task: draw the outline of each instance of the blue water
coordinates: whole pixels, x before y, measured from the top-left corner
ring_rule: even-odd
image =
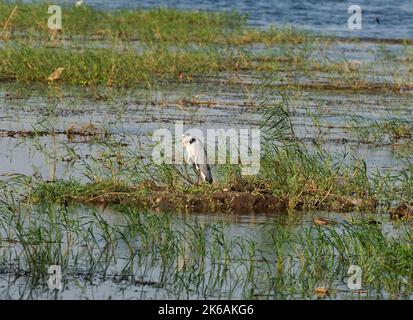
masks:
[[[272,25],[282,25],[286,24],[318,33],[348,37],[403,39],[413,39],[413,0],[355,0],[351,1],[329,0],[208,0],[143,0],[139,1],[133,0],[85,0],[85,4],[98,8],[137,8],[170,7],[176,8],[215,11],[237,11],[248,16],[248,23],[254,26],[265,27]],[[352,3],[360,6],[362,10],[362,29],[350,31],[347,26],[347,21],[350,15],[347,10]]]

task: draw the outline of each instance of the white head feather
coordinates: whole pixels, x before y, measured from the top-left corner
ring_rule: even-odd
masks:
[[[188,156],[188,162],[194,163],[196,165],[202,164],[206,164],[207,162],[207,155],[206,150],[203,144],[199,138],[192,136],[189,134],[184,134],[183,137],[182,141],[182,145],[186,151]]]

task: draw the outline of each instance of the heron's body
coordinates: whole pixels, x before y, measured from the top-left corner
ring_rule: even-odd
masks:
[[[75,3],[75,7],[79,7],[83,5],[83,0],[80,0]]]
[[[203,181],[211,183],[213,182],[212,174],[211,173],[210,167],[207,160],[207,153],[205,148],[201,141],[197,138],[187,134],[183,135],[182,144],[186,151],[188,156],[187,161],[188,163],[193,164],[195,171],[197,171],[201,177]]]

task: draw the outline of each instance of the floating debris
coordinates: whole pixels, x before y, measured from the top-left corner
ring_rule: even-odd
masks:
[[[314,289],[315,293],[318,297],[325,297],[328,293],[329,290],[327,288],[323,287],[318,287]]]
[[[393,219],[409,219],[413,218],[413,206],[409,204],[401,204],[396,207],[389,210],[390,217]]]
[[[329,225],[336,224],[337,222],[332,220],[320,217],[317,217],[313,219],[314,223],[318,225]]]

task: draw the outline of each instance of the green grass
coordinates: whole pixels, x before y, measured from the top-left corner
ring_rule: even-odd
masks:
[[[130,40],[138,40],[145,43],[202,44],[245,44],[261,42],[272,43],[288,42],[299,43],[305,40],[304,34],[289,28],[272,28],[266,31],[258,31],[246,27],[246,18],[236,13],[220,13],[196,11],[187,11],[162,8],[147,10],[114,10],[110,11],[96,10],[86,6],[79,8],[72,6],[62,5],[62,35],[71,38],[87,38]],[[46,12],[49,4],[45,3],[26,4],[22,3],[9,3],[0,1],[0,20],[4,25],[17,4],[17,9],[5,29],[9,38],[20,37],[19,32],[25,32],[25,37],[43,39],[51,34],[47,26],[47,21],[50,15]]]
[[[189,219],[181,219],[169,214],[157,214],[128,207],[119,207],[116,222],[108,220],[108,216],[95,210],[81,207],[40,205],[19,210],[19,214],[12,214],[2,205],[0,220],[0,269],[4,272],[14,273],[14,279],[30,278],[29,288],[44,288],[47,278],[47,267],[52,264],[59,264],[64,269],[64,285],[70,288],[75,284],[86,286],[98,286],[105,281],[114,281],[114,289],[110,293],[116,297],[117,291],[135,290],[137,284],[145,286],[149,295],[155,297],[172,297],[183,299],[192,296],[206,298],[276,299],[316,298],[315,288],[322,286],[328,289],[327,298],[358,298],[359,294],[350,292],[346,285],[348,266],[356,265],[362,268],[362,286],[365,298],[410,298],[413,292],[412,279],[412,228],[407,223],[397,226],[397,233],[385,231],[380,225],[371,225],[366,222],[340,222],[334,225],[320,226],[309,223],[296,227],[277,218],[271,219],[242,235],[233,235],[226,224],[219,221],[206,224]],[[121,252],[115,249],[122,246]]]
[[[0,80],[35,86],[45,100],[57,96],[62,99],[60,85],[91,87],[88,93],[98,98],[97,88],[104,87],[115,111],[126,91],[112,92],[110,88],[151,87],[161,81],[174,82],[202,81],[204,76],[243,73],[271,74],[301,72],[310,80],[318,72],[334,75],[328,83],[303,83],[291,81],[281,85],[266,79],[262,96],[254,93],[253,104],[262,117],[262,149],[260,174],[250,177],[241,176],[239,165],[213,165],[214,185],[195,185],[193,174],[183,166],[154,164],[144,150],[123,144],[112,134],[92,141],[105,150],[85,160],[66,140],[56,140],[56,131],[41,121],[23,139],[30,139],[33,148],[44,156],[51,173],[49,178],[13,175],[0,181],[0,272],[8,272],[17,277],[28,277],[41,287],[45,284],[47,265],[62,264],[66,274],[74,278],[94,282],[97,275],[118,280],[135,276],[168,297],[186,298],[192,295],[204,298],[315,298],[314,289],[322,285],[329,289],[329,295],[355,297],[349,292],[342,292],[348,265],[355,264],[363,268],[363,286],[369,298],[412,298],[412,231],[410,222],[398,221],[391,225],[397,232],[390,233],[379,225],[370,225],[363,217],[365,211],[387,214],[390,208],[413,206],[413,169],[410,152],[398,171],[368,171],[364,159],[349,156],[341,158],[326,151],[320,146],[306,147],[294,134],[287,96],[267,96],[277,88],[327,90],[388,91],[396,92],[411,85],[409,77],[397,79],[384,85],[371,82],[341,62],[312,60],[314,37],[289,29],[254,30],[245,26],[245,18],[236,14],[193,12],[164,9],[105,12],[84,8],[64,7],[64,30],[57,38],[64,37],[67,43],[53,42],[46,27],[46,4],[30,5],[19,3],[16,14],[1,34],[5,41],[0,53]],[[168,211],[214,213],[239,212],[241,208],[250,212],[288,213],[296,221],[295,211],[351,211],[361,222],[340,222],[325,227],[306,223],[297,228],[274,219],[254,230],[254,235],[232,236],[225,223],[182,221]],[[386,138],[393,143],[412,138],[411,122],[395,117],[380,122],[354,123],[354,134],[365,142],[375,144]],[[81,168],[82,180],[56,178],[56,166],[63,159]],[[256,54],[248,45],[252,44],[277,45],[283,49],[279,53]],[[46,87],[48,75],[57,67],[66,67],[60,80]],[[0,23],[4,23],[15,5],[1,1],[0,6]],[[107,48],[86,47],[80,38],[106,40]],[[112,217],[122,221],[117,224],[99,211],[109,205]],[[54,139],[47,145],[39,138],[47,134]],[[411,53],[406,48],[405,63],[409,63]],[[46,113],[54,115],[55,107],[49,106]],[[383,52],[383,59],[395,59]],[[259,206],[246,207],[251,202]]]
[[[255,203],[248,210],[274,211],[287,210],[385,211],[400,204],[410,204],[413,193],[413,168],[409,163],[398,173],[382,171],[368,173],[364,159],[348,156],[344,158],[334,157],[320,147],[312,151],[297,141],[293,143],[290,136],[285,142],[280,138],[267,139],[278,142],[277,148],[271,144],[263,144],[259,172],[256,176],[241,176],[239,165],[212,165],[215,181],[213,185],[195,185],[193,175],[181,165],[154,164],[149,154],[141,158],[145,152],[108,141],[103,142],[106,151],[96,158],[92,157],[83,163],[83,173],[89,182],[81,183],[75,180],[40,181],[32,180],[27,183],[31,191],[25,200],[30,203],[59,203],[76,202],[94,204],[122,204],[137,205],[143,208],[182,211],[220,212],[246,210],[245,203]],[[50,159],[50,166],[55,167],[56,160]]]
[[[22,44],[7,44],[0,52],[0,81],[15,81],[22,84],[36,83],[52,85],[48,82],[47,78],[56,68],[61,67],[65,68],[60,79],[52,84],[58,87],[61,83],[80,86],[103,86],[119,88],[128,88],[140,86],[153,82],[167,81],[173,83],[200,81],[205,76],[217,76],[226,80],[231,84],[231,76],[246,72],[258,74],[270,73],[282,66],[284,72],[289,71],[293,73],[304,71],[308,74],[302,78],[288,83],[272,84],[277,88],[320,91],[331,90],[356,90],[360,92],[379,92],[386,91],[398,94],[404,94],[400,88],[409,88],[411,84],[407,83],[389,83],[377,85],[361,77],[356,82],[353,76],[334,79],[328,84],[320,82],[305,83],[306,78],[319,71],[319,63],[311,60],[305,60],[305,55],[297,60],[288,55],[274,56],[268,59],[257,57],[250,51],[243,49],[225,49],[214,47],[190,48],[172,48],[161,45],[145,47],[142,52],[138,52],[135,48],[126,46],[118,49],[108,48],[87,48],[75,49],[33,47]]]
[[[136,10],[97,11],[86,6],[79,8],[72,6],[62,5],[62,29],[65,36],[72,36],[89,37],[96,36],[125,39],[133,38],[146,42],[160,41],[165,42],[191,42],[195,41],[204,42],[212,41],[215,33],[216,38],[226,37],[225,30],[232,32],[239,30],[243,25],[244,19],[236,14],[193,12],[187,12],[170,9]],[[47,26],[48,18],[52,15],[47,13],[49,4],[41,4],[7,3],[3,1],[0,4],[0,21],[6,21],[14,8],[17,4],[17,10],[9,23],[8,30],[14,32],[27,32],[26,36],[47,36],[50,31]]]
[[[409,118],[410,117],[390,117],[378,120],[374,120],[363,118],[358,118],[354,117],[351,126],[351,130],[354,136],[362,142],[367,143],[382,144],[380,143],[396,144],[404,141],[407,143],[411,142],[413,135],[413,124]]]
[[[239,175],[238,170],[224,167],[215,168],[216,181],[213,186],[202,185],[198,186],[189,184],[190,178],[180,166],[165,166],[162,169],[155,165],[129,164],[133,159],[124,158],[121,168],[115,160],[105,161],[105,164],[93,163],[94,168],[86,174],[91,178],[90,183],[80,183],[76,181],[32,182],[30,197],[26,199],[30,203],[57,203],[68,202],[139,205],[143,208],[158,208],[165,204],[162,210],[214,212],[236,211],[241,208],[240,201],[256,201],[257,208],[251,206],[251,210],[290,210],[379,211],[385,211],[399,204],[410,204],[413,192],[412,166],[396,175],[378,171],[368,178],[365,165],[360,159],[349,165],[334,160],[328,155],[322,152],[304,154],[288,150],[275,154],[267,154],[261,161],[260,174],[252,177],[243,177]]]
[[[206,76],[215,75],[230,79],[240,73],[264,73],[273,71],[280,65],[282,71],[297,76],[276,86],[302,90],[354,90],[370,92],[388,91],[393,93],[404,94],[413,87],[409,74],[399,73],[398,66],[407,64],[411,59],[407,44],[400,61],[386,73],[394,79],[386,83],[377,83],[368,78],[378,72],[373,68],[378,64],[364,64],[360,70],[351,68],[346,60],[332,61],[324,53],[328,50],[334,50],[335,39],[322,38],[290,28],[272,26],[264,30],[247,27],[245,18],[235,13],[213,13],[167,9],[104,11],[87,8],[63,7],[63,32],[56,34],[50,33],[46,26],[47,20],[47,4],[18,4],[14,16],[9,15],[17,5],[0,1],[0,22],[4,26],[0,36],[5,40],[0,55],[0,81],[11,81],[25,84],[32,83],[48,84],[47,78],[57,67],[65,67],[64,72],[56,84],[92,86],[135,87],[152,81],[185,82],[198,81]],[[320,73],[331,75],[331,80],[319,82],[312,79]],[[384,65],[394,61],[392,57],[382,56],[380,62]],[[255,50],[261,47],[265,49],[261,54]]]
[[[0,52],[0,59],[2,63],[0,70],[2,80],[15,80],[23,83],[38,82],[47,84],[47,78],[57,65],[65,68],[60,81],[75,85],[102,85],[122,87],[131,87],[143,84],[154,78],[158,80],[167,79],[178,82],[181,72],[186,76],[197,76],[203,73],[213,74],[222,71],[234,71],[246,68],[251,63],[243,56],[235,57],[230,53],[220,52],[213,50],[174,51],[163,48],[148,48],[143,54],[138,54],[132,49],[119,52],[109,49],[86,49],[76,52],[59,49],[53,49],[21,47],[10,47]]]
[[[250,177],[241,176],[239,165],[212,165],[215,183],[211,185],[195,185],[192,171],[184,166],[167,164],[157,165],[151,161],[151,148],[143,149],[133,145],[122,144],[116,135],[105,135],[91,142],[99,144],[103,151],[85,158],[64,139],[54,143],[49,149],[38,139],[49,131],[52,138],[56,132],[52,124],[42,125],[39,129],[42,134],[37,134],[35,128],[25,139],[29,139],[35,149],[44,156],[51,175],[47,178],[30,180],[26,186],[30,192],[26,192],[26,203],[57,203],[120,204],[137,205],[144,208],[192,212],[283,211],[288,210],[385,211],[403,204],[411,205],[413,190],[413,178],[411,161],[408,153],[398,172],[386,170],[368,172],[366,162],[362,158],[349,154],[339,155],[326,152],[321,145],[306,146],[295,134],[292,122],[291,108],[288,97],[283,93],[278,94],[271,90],[274,75],[270,75],[268,79],[264,79],[254,95],[255,114],[261,118],[261,147],[260,170],[257,175]],[[62,159],[69,159],[70,165],[75,165],[80,168],[83,176],[82,183],[75,180],[57,179],[54,173]]]
[[[412,222],[397,221],[389,225],[379,214],[374,217],[384,224],[371,224],[364,216],[365,204],[372,202],[387,208],[410,201],[413,197],[413,166],[407,166],[399,173],[381,172],[368,176],[365,163],[358,158],[349,163],[335,159],[320,148],[311,150],[302,145],[295,135],[290,120],[286,96],[278,105],[265,95],[259,104],[259,111],[264,118],[262,130],[272,143],[264,143],[260,175],[250,178],[240,177],[238,165],[214,166],[217,183],[212,186],[190,184],[182,167],[169,165],[159,165],[141,160],[142,151],[112,142],[108,136],[103,153],[80,166],[89,183],[72,180],[43,181],[34,177],[12,176],[0,183],[0,272],[7,272],[17,279],[29,278],[29,288],[44,288],[47,278],[47,267],[54,263],[63,267],[67,287],[80,282],[83,286],[108,285],[103,281],[113,281],[115,290],[126,292],[142,285],[151,297],[198,298],[280,299],[317,298],[314,289],[321,286],[329,289],[325,298],[359,298],[359,294],[351,292],[345,284],[349,265],[359,265],[362,269],[363,297],[379,299],[409,299],[412,295]],[[224,222],[187,220],[169,212],[153,212],[154,207],[148,199],[156,200],[158,190],[166,191],[167,198],[181,206],[177,211],[185,212],[184,194],[207,197],[224,188],[265,197],[270,194],[284,201],[291,219],[273,216],[265,224],[249,226],[253,231],[246,235],[234,235]],[[322,226],[300,221],[300,215],[292,215],[293,210],[343,210],[343,206],[354,213],[351,220],[340,214],[335,215],[335,224]],[[60,158],[48,147],[51,165]],[[99,207],[72,205],[75,203],[99,204]],[[109,203],[110,213],[101,212]],[[33,136],[33,147],[39,144]],[[348,206],[344,201],[356,203]],[[227,212],[219,207],[217,212]]]

